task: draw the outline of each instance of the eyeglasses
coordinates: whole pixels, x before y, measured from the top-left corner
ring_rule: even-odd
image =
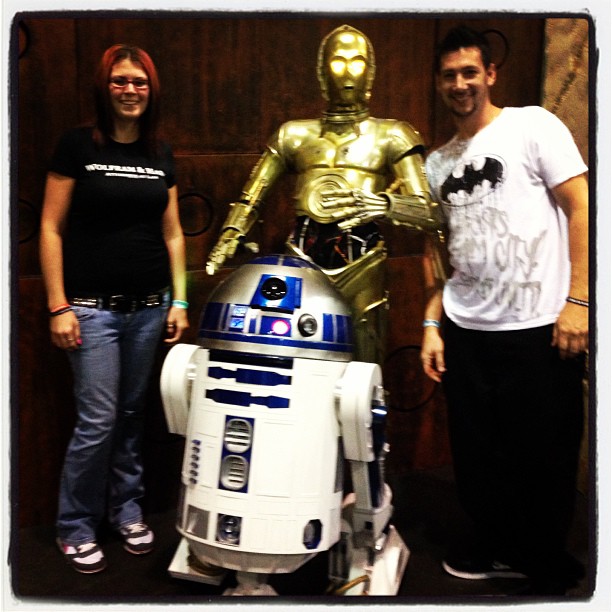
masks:
[[[120,88],[125,88],[128,84],[132,84],[135,89],[144,89],[148,88],[149,84],[148,79],[144,78],[138,78],[130,79],[126,77],[120,76],[115,77],[110,77],[109,82],[113,87]]]

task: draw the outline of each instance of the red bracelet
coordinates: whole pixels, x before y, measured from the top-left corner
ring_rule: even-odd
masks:
[[[61,310],[68,308],[72,307],[71,306],[69,303],[65,303],[54,307],[54,308],[49,309],[49,313],[52,314]]]
[[[59,310],[56,310],[52,312],[49,312],[49,317],[56,317],[73,310],[71,306],[66,307]]]

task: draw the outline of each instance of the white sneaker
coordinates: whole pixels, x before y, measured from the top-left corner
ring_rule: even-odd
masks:
[[[136,555],[145,554],[153,550],[154,535],[151,529],[145,523],[140,522],[124,526],[119,529],[119,533],[123,536],[124,542],[124,548],[129,552]]]
[[[75,546],[63,543],[61,539],[57,538],[57,543],[67,562],[77,571],[81,573],[96,573],[106,569],[107,563],[104,554],[95,541]]]

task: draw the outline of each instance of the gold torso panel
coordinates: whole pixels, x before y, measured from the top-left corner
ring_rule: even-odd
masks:
[[[406,123],[392,120],[369,118],[357,123],[338,126],[327,124],[320,120],[291,121],[283,125],[270,142],[269,148],[281,156],[288,168],[297,175],[297,180],[294,198],[296,216],[306,215],[320,223],[329,223],[335,220],[321,204],[321,193],[336,189],[360,189],[373,193],[384,191],[393,172],[393,164],[410,150],[422,142],[418,133]]]

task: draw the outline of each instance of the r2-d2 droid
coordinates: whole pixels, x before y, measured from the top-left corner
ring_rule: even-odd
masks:
[[[391,490],[384,482],[382,464],[386,449],[382,433],[385,410],[380,366],[351,360],[351,322],[348,308],[326,276],[315,265],[294,256],[260,257],[236,270],[214,290],[201,316],[198,345],[177,344],[169,353],[163,365],[161,380],[162,399],[170,431],[186,437],[177,528],[183,537],[169,570],[173,576],[219,585],[225,571],[235,569],[238,586],[227,594],[276,594],[266,581],[269,574],[293,572],[317,554],[329,550],[329,575],[336,594],[396,595],[410,553],[391,523]],[[345,460],[350,466],[353,493],[345,496],[343,486]]]

